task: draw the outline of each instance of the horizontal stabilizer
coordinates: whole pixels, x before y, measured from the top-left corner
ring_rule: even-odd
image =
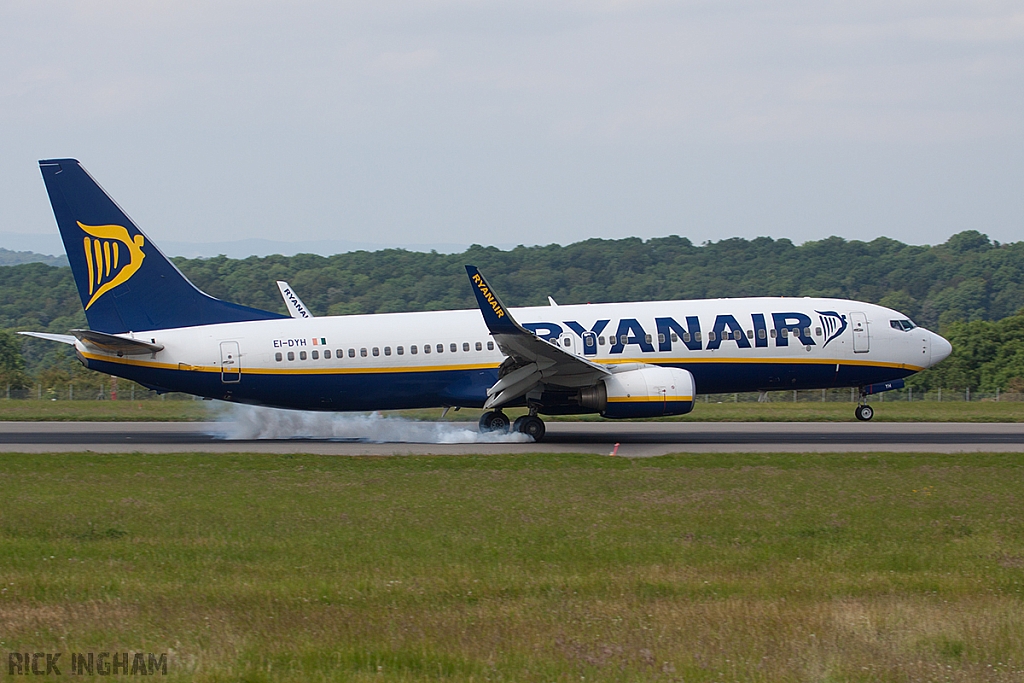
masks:
[[[152,354],[162,350],[165,346],[152,342],[148,342],[90,330],[76,329],[71,331],[74,337],[89,345],[96,347],[109,353],[115,353],[119,355],[139,355]]]
[[[66,344],[74,345],[76,341],[76,337],[69,335],[46,333],[27,331],[22,331],[17,334],[31,337],[54,341]]]

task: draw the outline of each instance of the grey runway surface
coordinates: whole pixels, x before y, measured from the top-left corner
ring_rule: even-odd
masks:
[[[646,457],[672,453],[725,452],[780,452],[919,451],[950,453],[985,451],[1024,452],[1024,424],[998,423],[840,423],[584,422],[548,422],[548,435],[542,443],[423,443],[401,442],[373,443],[354,438],[336,439],[284,439],[228,440],[217,435],[225,429],[221,423],[146,423],[0,422],[0,451],[5,452],[216,452],[300,453],[351,455],[392,455],[544,452],[609,454],[618,443],[618,456]]]

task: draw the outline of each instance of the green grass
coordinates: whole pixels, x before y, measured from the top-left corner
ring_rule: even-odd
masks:
[[[200,421],[209,419],[217,412],[217,405],[209,402],[184,400],[94,401],[0,400],[0,421]],[[775,400],[768,403],[726,401],[699,402],[689,415],[663,419],[687,421],[761,421],[780,422],[803,421],[854,421],[854,403],[805,401],[793,402]],[[943,402],[927,401],[879,401],[875,398],[871,403],[875,409],[875,421],[922,422],[1024,422],[1024,402],[1010,401]],[[441,409],[408,411],[398,411],[393,414],[421,420],[440,420]],[[453,421],[477,421],[481,411],[468,409],[449,412],[445,419]],[[594,415],[544,418],[550,420],[586,421],[604,419]],[[507,412],[513,417],[523,414],[524,410],[513,409]]]
[[[201,421],[209,418],[209,402],[188,400],[116,400],[40,400],[28,399],[6,400],[0,399],[0,421]]]
[[[170,652],[169,680],[241,681],[676,681],[1019,681],[1024,679],[1024,456],[1017,454],[706,454],[638,460],[566,455],[357,458],[276,455],[0,454],[0,647],[9,651],[119,651]]]

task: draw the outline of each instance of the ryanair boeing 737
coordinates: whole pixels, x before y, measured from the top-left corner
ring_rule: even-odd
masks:
[[[917,326],[901,313],[875,304],[827,298],[748,298],[570,305],[508,309],[475,266],[465,267],[480,310],[313,317],[286,283],[279,284],[291,317],[218,300],[194,287],[74,159],[41,160],[40,167],[90,328],[71,330],[69,334],[23,333],[73,345],[81,362],[90,369],[129,379],[160,392],[176,391],[233,402],[302,410],[366,411],[440,407],[482,408],[481,431],[516,430],[541,440],[546,429],[539,415],[597,413],[607,418],[636,418],[686,414],[694,408],[694,394],[855,387],[865,395],[903,386],[903,378],[942,361],[952,350],[945,338]],[[529,412],[510,425],[503,409],[524,406]],[[868,421],[874,412],[863,401],[856,407],[856,418]]]

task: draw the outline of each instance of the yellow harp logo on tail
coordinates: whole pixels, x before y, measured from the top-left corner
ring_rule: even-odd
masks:
[[[90,298],[84,309],[87,310],[105,293],[129,280],[139,269],[145,256],[142,250],[145,238],[141,235],[136,235],[133,240],[124,226],[115,225],[89,226],[77,221],[78,226],[86,233],[83,242],[89,282],[88,289]]]

